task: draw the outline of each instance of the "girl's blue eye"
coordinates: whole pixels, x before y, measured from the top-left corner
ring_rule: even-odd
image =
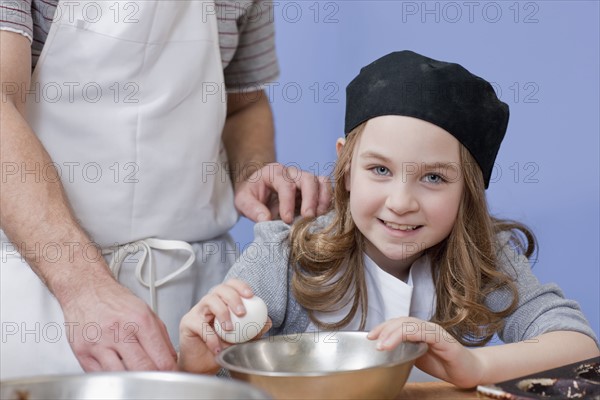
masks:
[[[389,169],[385,167],[381,166],[377,166],[371,169],[377,175],[388,175],[389,173]]]
[[[435,184],[439,184],[444,182],[444,180],[440,175],[436,174],[427,174],[424,179],[426,180],[426,182]]]

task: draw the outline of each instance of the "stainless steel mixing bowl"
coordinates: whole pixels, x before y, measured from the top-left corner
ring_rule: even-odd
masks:
[[[427,352],[427,345],[423,343],[403,343],[392,351],[380,351],[376,349],[376,342],[366,338],[367,332],[320,332],[292,335],[273,336],[256,341],[237,345],[225,349],[217,358],[220,365],[230,371],[232,377],[252,384],[263,389],[277,399],[395,399],[404,385],[416,358]]]
[[[95,373],[76,375],[43,376],[32,378],[9,380],[0,382],[0,399],[7,400],[61,399],[85,400],[98,399],[209,399],[271,399],[267,394],[252,386],[229,379],[172,372],[118,372],[113,373]]]

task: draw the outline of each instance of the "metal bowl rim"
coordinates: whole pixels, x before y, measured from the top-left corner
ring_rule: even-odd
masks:
[[[94,372],[66,374],[55,374],[31,376],[18,378],[14,378],[0,381],[1,385],[5,385],[19,383],[38,383],[62,380],[88,380],[98,378],[131,378],[143,380],[160,380],[161,377],[170,377],[169,381],[188,380],[204,381],[208,379],[212,381],[215,377],[208,375],[202,375],[185,372],[173,371],[115,371],[113,372]]]
[[[149,382],[163,382],[184,383],[205,385],[221,383],[228,386],[234,385],[241,389],[255,391],[257,395],[267,396],[265,392],[259,388],[244,382],[229,380],[212,375],[203,375],[179,371],[121,371],[119,372],[94,372],[75,374],[63,374],[43,375],[9,379],[0,381],[0,386],[4,387],[17,386],[22,386],[61,382],[68,383],[84,383],[98,379],[109,378],[107,379],[116,378],[126,381],[133,379],[138,383]]]
[[[396,362],[390,362],[364,368],[348,370],[336,371],[310,372],[284,372],[264,371],[233,365],[224,360],[224,356],[229,352],[233,351],[236,346],[244,345],[244,343],[229,347],[217,355],[216,360],[219,365],[224,368],[237,373],[243,373],[249,375],[269,377],[295,377],[299,378],[306,377],[313,377],[339,375],[367,371],[380,368],[391,368],[415,360],[427,352],[428,348],[427,344],[423,342],[402,342],[408,344],[417,348],[414,356],[404,360]],[[286,335],[279,335],[263,338],[250,343],[256,343],[275,339],[278,340],[283,340],[284,337],[296,337],[300,334],[288,334]],[[336,333],[341,333],[347,336],[355,334],[362,336],[366,336],[367,332],[349,331],[337,331]],[[299,335],[313,335],[309,331]],[[320,332],[324,334],[328,332]]]
[[[179,371],[116,371],[112,372],[98,372],[65,374],[43,375],[0,380],[0,393],[22,389],[38,391],[48,389],[46,385],[60,385],[68,385],[76,387],[94,383],[98,379],[120,379],[119,384],[125,385],[129,384],[140,385],[148,384],[153,382],[162,385],[166,384],[185,385],[190,390],[209,390],[218,392],[226,389],[227,393],[224,398],[237,398],[241,396],[254,399],[271,399],[272,397],[263,389],[244,381],[228,379],[211,375],[203,375]],[[132,398],[143,399],[136,394],[131,393]],[[37,398],[47,398],[45,397],[33,397]]]

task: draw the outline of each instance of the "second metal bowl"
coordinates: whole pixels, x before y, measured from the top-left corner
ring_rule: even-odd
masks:
[[[0,381],[0,398],[4,400],[71,399],[75,400],[112,399],[215,399],[270,399],[267,394],[249,385],[239,382],[234,382],[229,379],[173,372],[114,372],[110,373],[94,373],[75,375],[66,375],[46,376]]]

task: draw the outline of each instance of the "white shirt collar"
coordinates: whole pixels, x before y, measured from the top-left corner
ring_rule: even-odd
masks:
[[[413,290],[409,315],[423,320],[430,320],[435,312],[436,300],[436,293],[432,273],[430,258],[426,255],[416,260],[411,267],[408,280],[413,285]]]
[[[372,297],[370,293],[378,293],[376,302],[382,311],[383,321],[393,318],[410,316],[429,321],[435,312],[436,296],[432,273],[430,258],[426,255],[419,258],[411,265],[407,281],[405,282],[384,271],[369,257],[365,253],[364,260],[367,277],[367,284],[370,280],[374,286],[368,286],[370,305]],[[368,311],[371,312],[371,306]]]
[[[435,309],[435,290],[432,277],[429,257],[425,256],[419,258],[411,266],[407,282],[400,280],[382,269],[364,253],[365,277],[368,296],[368,312],[365,330],[370,330],[379,324],[393,318],[410,316],[425,320],[430,320]],[[336,322],[342,319],[349,312],[350,304],[346,304],[342,309],[332,312],[322,313],[318,312],[314,315],[323,322]],[[352,321],[346,326],[346,330],[357,330],[360,323],[360,312],[358,312]],[[311,322],[307,330],[312,331],[317,329]]]

